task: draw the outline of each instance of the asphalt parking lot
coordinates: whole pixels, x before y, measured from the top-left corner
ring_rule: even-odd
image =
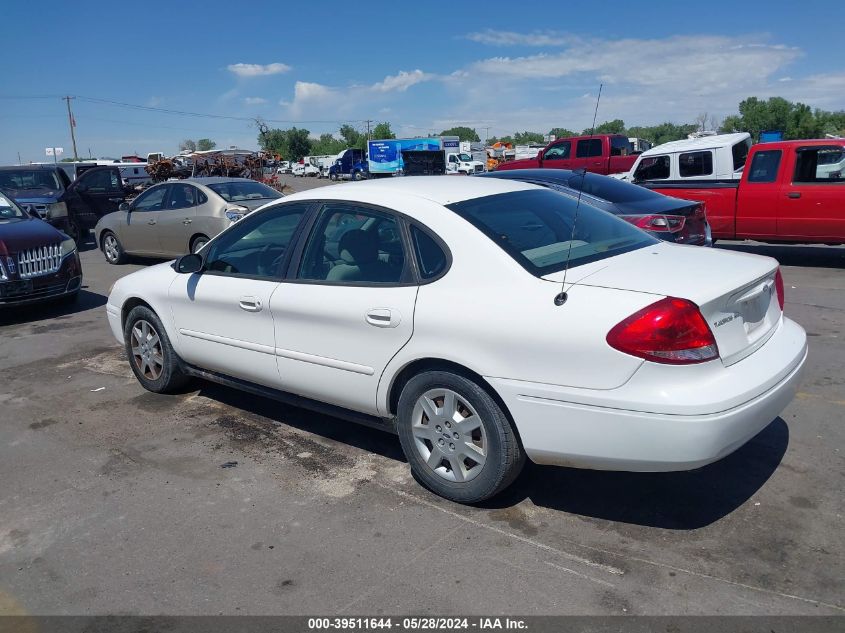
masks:
[[[82,255],[86,287],[76,307],[42,307],[0,314],[0,613],[67,614],[401,614],[842,614],[845,533],[843,529],[845,374],[845,248],[725,243],[718,247],[776,256],[783,264],[788,314],[809,332],[810,354],[800,393],[784,413],[742,449],[720,462],[690,473],[658,474],[604,473],[529,465],[511,490],[478,508],[455,505],[426,492],[411,477],[395,436],[208,384],[179,396],[161,396],[142,390],[108,329],[104,306],[112,281],[151,262],[109,266],[91,243]],[[287,178],[298,189],[326,182]]]

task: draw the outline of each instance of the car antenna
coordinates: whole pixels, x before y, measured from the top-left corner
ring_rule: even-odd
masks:
[[[555,306],[561,306],[565,304],[568,298],[568,294],[565,289],[566,287],[566,281],[570,260],[571,251],[576,229],[585,178],[587,172],[586,168],[581,168],[581,184],[579,189],[567,255],[562,283],[561,292],[555,296],[554,300]],[[602,91],[603,84],[600,84],[595,107],[593,120],[590,134],[591,138],[595,132],[596,119]]]

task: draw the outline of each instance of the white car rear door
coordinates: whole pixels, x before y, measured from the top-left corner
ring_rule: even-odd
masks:
[[[333,202],[323,206],[304,249],[300,264],[293,278],[282,284],[270,299],[276,333],[276,352],[283,388],[287,391],[358,411],[377,413],[376,392],[385,366],[411,337],[417,290],[411,271],[407,248],[399,219],[391,214],[353,203]]]

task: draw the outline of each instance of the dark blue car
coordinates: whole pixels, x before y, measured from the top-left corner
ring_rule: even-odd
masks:
[[[540,169],[514,169],[481,174],[474,177],[498,178],[521,181],[546,187],[573,198],[580,196],[585,203],[618,216],[662,240],[683,244],[706,246],[712,245],[712,236],[703,203],[666,196],[643,187],[610,177],[578,170]]]

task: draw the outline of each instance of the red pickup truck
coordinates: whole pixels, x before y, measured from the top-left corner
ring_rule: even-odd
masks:
[[[669,196],[705,202],[707,217],[715,239],[751,239],[770,242],[845,244],[845,139],[823,139],[762,143],[751,147],[740,180],[637,182]]]
[[[595,135],[557,139],[541,150],[535,158],[510,161],[499,164],[495,170],[548,168],[555,169],[586,169],[587,171],[605,175],[629,171],[636,159],[632,144],[628,138],[622,135]]]

